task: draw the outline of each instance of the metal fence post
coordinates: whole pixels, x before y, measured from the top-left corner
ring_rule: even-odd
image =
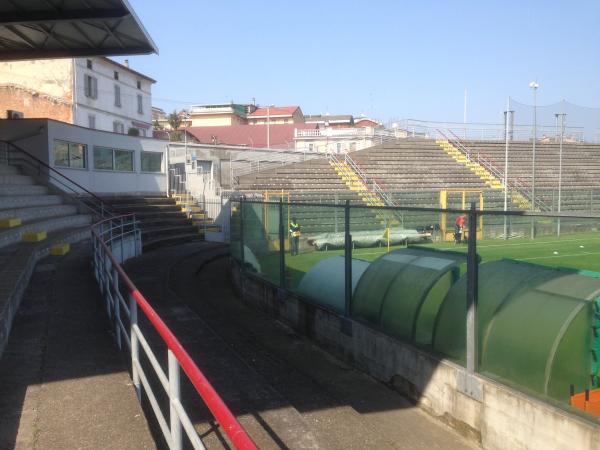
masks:
[[[139,363],[139,342],[137,334],[138,324],[138,314],[137,303],[132,294],[129,294],[130,327],[131,354],[132,370],[132,375],[133,383],[139,403],[141,400],[141,390],[140,377],[137,366]]]
[[[472,202],[469,214],[468,225],[469,234],[468,239],[467,268],[467,277],[466,318],[465,324],[466,332],[466,343],[467,363],[466,372],[460,371],[458,382],[458,389],[465,394],[479,401],[483,400],[483,394],[481,382],[475,375],[478,369],[477,334],[476,315],[477,307],[478,285],[478,262],[476,245],[477,235],[477,224],[478,214],[476,210],[476,204]]]
[[[467,369],[470,374],[477,370],[477,346],[476,323],[477,296],[478,294],[478,269],[476,248],[477,218],[476,207],[474,202],[472,202],[469,214],[469,229],[468,244],[467,267],[467,316],[466,320],[467,352]]]
[[[243,196],[240,200],[240,218],[239,222],[240,226],[240,233],[239,231],[240,239],[240,259],[242,268],[242,272],[244,268],[244,198]]]
[[[180,402],[180,369],[179,364],[173,352],[169,348],[168,353],[168,367],[169,389],[170,417],[171,443],[171,450],[180,450],[183,448],[182,441],[182,426],[181,421],[177,412],[176,404]]]
[[[112,272],[112,288],[113,286],[112,294],[113,300],[114,322],[117,344],[120,350],[122,346],[120,320],[119,281],[119,275],[116,267],[113,263]]]
[[[344,209],[345,223],[345,249],[344,253],[345,259],[345,316],[349,318],[351,311],[352,289],[352,240],[350,226],[350,200],[346,200]]]
[[[285,268],[285,235],[284,222],[283,203],[283,199],[281,196],[279,204],[279,265],[280,281],[280,285],[281,289],[286,289]]]

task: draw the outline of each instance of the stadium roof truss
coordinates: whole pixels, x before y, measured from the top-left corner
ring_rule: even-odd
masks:
[[[122,55],[158,53],[158,49],[134,12],[127,0],[2,0],[0,4],[0,60],[12,60],[69,57]]]

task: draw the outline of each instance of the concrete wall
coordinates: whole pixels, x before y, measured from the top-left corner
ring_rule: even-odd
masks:
[[[72,88],[73,84],[72,73],[72,59],[49,59],[47,60],[13,61],[9,62],[0,62],[0,84],[16,84],[54,97],[61,98],[70,102],[72,101]],[[1,110],[5,108],[0,104]]]
[[[164,194],[167,190],[166,159],[166,142],[150,138],[141,138],[89,129],[51,120],[33,120],[0,120],[0,138],[9,141],[16,140],[16,144],[90,191],[99,194]],[[94,169],[93,152],[94,146],[98,146],[134,151],[134,172],[123,172]],[[87,145],[87,164],[85,168],[78,169],[56,166],[54,159],[54,144],[56,140]],[[148,152],[157,152],[162,154],[162,173],[145,173],[141,171],[141,151]],[[60,189],[66,190],[60,183],[50,180]],[[32,137],[19,139],[28,135]]]
[[[304,160],[304,153],[291,150],[286,151],[281,150],[254,148],[248,148],[236,146],[201,144],[190,144],[174,143],[169,143],[170,153],[170,164],[183,163],[186,158],[186,147],[188,155],[202,161],[211,161],[213,164],[213,175],[215,180],[224,188],[228,189],[231,185],[230,174],[230,161],[233,161],[234,165],[243,163],[247,157],[251,158],[254,162],[258,157],[262,163],[279,162],[283,159],[289,159],[288,163],[299,162]]]
[[[227,114],[194,114],[193,112],[190,114],[191,118],[191,126],[222,126],[241,125],[247,123],[244,119],[233,113]]]
[[[296,330],[309,336],[328,350],[408,396],[429,413],[480,444],[487,449],[600,449],[600,424],[592,418],[558,408],[479,375],[475,377],[481,385],[483,394],[480,401],[462,393],[460,381],[465,369],[446,360],[437,358],[408,344],[399,341],[356,321],[345,319],[337,314],[307,302],[290,293],[282,294],[277,287],[255,277],[243,275],[238,264],[233,260],[232,269],[234,283],[243,301],[261,309],[291,325]]]
[[[71,100],[51,96],[32,89],[21,86],[17,84],[0,84],[0,118],[7,118],[7,110],[19,111],[27,118],[51,118],[66,122],[71,122],[73,109]]]

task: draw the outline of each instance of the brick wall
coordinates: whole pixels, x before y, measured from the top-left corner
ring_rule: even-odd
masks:
[[[47,95],[21,86],[10,84],[2,84],[0,87],[0,118],[6,118],[6,110],[14,110],[23,112],[25,118],[49,118],[68,123],[72,123],[72,104],[67,100]]]

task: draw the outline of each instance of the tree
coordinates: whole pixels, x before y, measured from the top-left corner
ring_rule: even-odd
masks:
[[[178,130],[181,125],[181,119],[178,113],[174,110],[173,112],[169,114],[168,118],[168,122],[172,130],[176,131],[177,130]]]
[[[163,126],[159,123],[157,119],[155,119],[153,123],[153,128],[156,130],[162,130],[163,128]]]

